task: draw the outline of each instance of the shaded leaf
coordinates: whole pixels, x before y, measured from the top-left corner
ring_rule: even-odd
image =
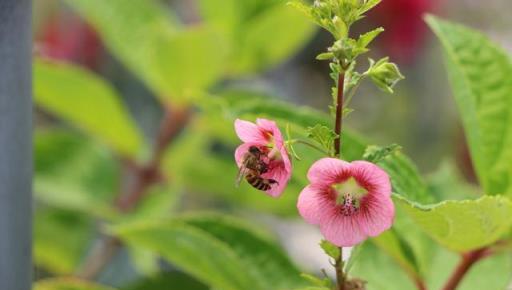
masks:
[[[52,279],[43,280],[39,281],[34,284],[34,290],[114,290],[114,288],[76,279],[72,278],[56,278]]]

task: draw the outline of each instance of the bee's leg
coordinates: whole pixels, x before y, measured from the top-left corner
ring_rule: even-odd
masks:
[[[268,179],[269,184],[279,184],[279,182],[273,179]]]

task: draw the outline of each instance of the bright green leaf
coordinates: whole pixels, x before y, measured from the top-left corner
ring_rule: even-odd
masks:
[[[230,74],[252,73],[268,69],[284,61],[303,47],[313,34],[314,26],[310,23],[297,11],[283,2],[269,0],[245,1],[221,0],[223,1],[198,0],[199,9],[206,21],[221,30],[223,38],[231,44],[230,69]]]
[[[79,128],[105,142],[115,150],[124,155],[135,156],[139,153],[143,141],[138,129],[121,100],[112,87],[99,77],[90,72],[69,64],[55,63],[37,59],[34,64],[34,94],[37,105],[51,113],[72,123]]]
[[[373,30],[359,36],[357,43],[360,48],[366,48],[378,35],[384,31],[385,30],[381,27],[380,27]]]
[[[396,195],[394,199],[396,203],[402,207],[415,222],[420,227],[431,237],[439,243],[451,250],[462,252],[482,247],[491,244],[500,238],[512,228],[512,219],[509,218],[512,211],[512,201],[503,197],[492,197],[488,196],[475,200],[453,201],[445,201],[435,205],[423,206],[409,202],[400,196]]]
[[[327,255],[332,258],[336,260],[339,259],[341,253],[340,248],[326,240],[322,240],[320,243],[320,246]]]
[[[214,32],[203,28],[184,29],[179,25],[172,14],[166,13],[166,9],[153,0],[137,1],[111,0],[107,1],[99,0],[66,0],[69,4],[84,16],[98,31],[109,50],[128,68],[145,82],[161,100],[166,101],[185,102],[199,90],[206,88],[218,79],[223,70],[221,66],[224,55],[224,46]]]
[[[427,21],[441,41],[444,49],[446,64],[455,98],[458,105],[470,149],[472,159],[480,182],[487,194],[499,194],[512,193],[512,70],[512,64],[508,55],[486,37],[476,31],[430,16]]]

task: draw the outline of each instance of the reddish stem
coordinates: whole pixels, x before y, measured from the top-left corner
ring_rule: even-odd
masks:
[[[156,140],[151,159],[146,165],[140,166],[136,162],[129,160],[125,162],[127,168],[133,170],[134,183],[125,194],[121,194],[116,202],[116,207],[123,212],[128,212],[133,209],[151,186],[164,178],[160,173],[160,166],[165,150],[171,141],[179,134],[189,121],[192,111],[190,108],[171,109],[167,108]],[[120,240],[115,237],[104,237],[88,256],[76,275],[84,279],[94,279],[116,254],[122,244]]]
[[[417,289],[420,290],[427,290],[427,288],[424,281],[419,277],[415,277],[414,279],[414,283],[415,283]]]
[[[488,256],[490,253],[488,248],[482,248],[477,250],[471,251],[462,255],[462,258],[442,290],[455,290],[463,278],[474,264],[483,258]]]
[[[340,157],[341,151],[341,136],[343,117],[344,90],[344,85],[345,73],[339,73],[338,80],[338,86],[337,84],[338,90],[337,92],[336,111],[335,132],[337,136],[334,141],[335,156]]]

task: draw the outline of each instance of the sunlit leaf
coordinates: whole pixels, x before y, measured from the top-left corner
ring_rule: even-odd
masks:
[[[314,31],[313,25],[306,20],[301,13],[288,6],[283,2],[267,0],[261,1],[242,1],[224,0],[220,1],[200,0],[199,9],[206,21],[221,30],[224,37],[231,45],[230,69],[232,74],[241,73],[251,73],[268,69],[296,53],[311,37]]]
[[[143,141],[137,127],[121,99],[110,85],[98,76],[84,69],[68,64],[51,62],[37,59],[34,63],[34,92],[36,104],[45,110],[73,124],[79,128],[103,141],[121,154],[132,156],[137,155],[141,148]]]
[[[473,163],[480,182],[487,194],[499,194],[512,193],[512,124],[511,120],[512,112],[512,64],[508,55],[486,37],[476,31],[430,16],[427,21],[441,41],[444,49],[446,64],[455,98],[458,105],[470,149]]]
[[[162,101],[185,102],[199,90],[205,89],[219,78],[224,69],[222,65],[225,55],[223,42],[214,32],[203,27],[185,28],[180,25],[172,14],[154,0],[136,1],[112,0],[107,1],[99,0],[68,0],[66,1],[91,23],[98,31],[109,50],[128,68],[145,82]]]
[[[486,196],[476,200],[450,201],[445,201],[435,205],[423,206],[409,202],[397,195],[394,199],[409,215],[427,234],[439,243],[452,250],[462,252],[479,248],[490,244],[496,241],[511,230],[512,224],[510,217],[512,210],[512,201],[503,197],[494,197]]]

